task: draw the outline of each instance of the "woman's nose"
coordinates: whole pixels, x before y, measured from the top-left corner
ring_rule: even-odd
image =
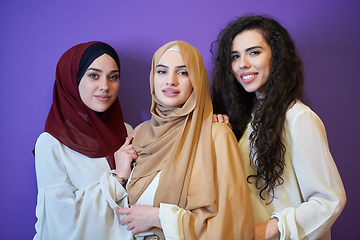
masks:
[[[167,85],[172,86],[176,86],[178,85],[178,81],[177,77],[178,77],[176,73],[171,73],[173,74],[169,74],[169,78],[167,80]]]
[[[251,66],[247,58],[245,57],[241,57],[240,60],[240,69],[247,69],[251,67]]]
[[[102,77],[99,81],[99,89],[103,91],[107,91],[109,87],[108,80],[107,81],[106,77]]]

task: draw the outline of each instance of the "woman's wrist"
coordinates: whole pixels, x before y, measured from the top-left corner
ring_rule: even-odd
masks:
[[[157,228],[162,229],[162,227],[159,214],[160,208],[158,207],[154,207],[153,224],[153,226]]]
[[[127,184],[128,179],[124,179],[126,178],[120,176],[113,172],[112,175],[118,180],[120,184],[124,186],[125,185]]]
[[[270,239],[277,238],[280,236],[280,232],[278,228],[278,220],[277,218],[273,218],[269,220],[266,229],[266,239]]]

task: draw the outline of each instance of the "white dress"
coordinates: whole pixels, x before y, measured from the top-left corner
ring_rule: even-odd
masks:
[[[282,176],[284,180],[283,184],[275,188],[275,197],[269,206],[265,204],[271,200],[268,198],[264,201],[259,198],[259,189],[256,189],[255,184],[249,184],[251,198],[253,206],[256,224],[268,221],[271,217],[275,217],[279,219],[278,226],[281,233],[281,239],[331,239],[330,232],[330,228],[343,209],[346,201],[345,191],[338,171],[329,150],[325,129],[323,124],[319,117],[309,108],[298,100],[287,112],[285,125],[286,139],[285,148],[286,146],[285,165],[284,172]],[[250,166],[249,153],[249,136],[251,128],[249,123],[248,128],[239,143],[240,150],[244,164],[246,176],[255,174],[254,169]],[[265,193],[262,197],[266,197]]]
[[[38,138],[35,149],[36,155],[35,162],[38,187],[38,196],[36,210],[36,215],[38,220],[35,226],[37,232],[33,240],[38,240],[42,239],[47,240],[51,239],[68,240],[74,239],[79,240],[84,239],[88,240],[97,239],[105,240],[126,239],[131,239],[131,233],[126,230],[126,226],[119,225],[119,217],[116,213],[115,210],[121,207],[127,207],[127,195],[126,191],[120,183],[112,176],[112,172],[107,162],[106,158],[90,158],[70,149],[62,144],[55,138],[48,133],[44,132]],[[160,206],[160,220],[165,231],[170,234],[173,229],[176,230],[171,222],[165,223],[164,218],[171,219],[177,224],[181,211],[175,212],[171,210],[171,206],[165,205]],[[152,205],[153,197],[157,187],[157,182],[154,181],[152,191],[148,191],[141,196],[138,203]],[[128,133],[133,129],[127,125]]]

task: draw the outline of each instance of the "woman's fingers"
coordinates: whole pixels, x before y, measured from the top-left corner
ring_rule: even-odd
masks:
[[[125,215],[130,214],[131,210],[131,208],[120,208],[116,210],[116,213],[119,214]]]
[[[212,116],[213,122],[217,122],[229,124],[229,117],[227,115],[219,114],[213,114],[213,118]]]
[[[134,130],[133,128],[133,130],[129,136],[130,137],[134,138],[138,129],[139,128],[141,124],[140,123],[137,127],[136,126]]]
[[[223,117],[223,122],[224,122],[228,124],[229,124],[229,117],[226,115],[221,116]]]
[[[213,114],[212,121],[214,122],[225,123],[232,129],[233,129],[229,121],[229,117],[227,115],[223,114]]]
[[[131,231],[133,236],[134,235],[138,233],[146,231],[153,227],[161,227],[160,219],[159,218],[159,208],[147,205],[135,205],[130,208],[118,209],[116,211],[117,214],[121,214],[126,215],[120,222],[121,225],[127,225],[127,230]]]
[[[216,114],[213,114],[212,121],[214,122],[218,122],[218,119]]]

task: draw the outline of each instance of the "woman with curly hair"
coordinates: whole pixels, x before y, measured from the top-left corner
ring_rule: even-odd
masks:
[[[300,100],[303,96],[303,86],[304,80],[302,63],[296,51],[295,46],[287,30],[272,18],[256,15],[245,15],[232,22],[220,32],[218,38],[212,45],[212,51],[214,58],[213,83],[213,95],[214,113],[225,114],[229,117],[230,122],[238,141],[250,190],[255,218],[255,239],[270,239],[280,237],[280,239],[330,239],[330,228],[343,209],[346,201],[345,193],[341,179],[329,150],[325,129],[321,120],[313,111]],[[223,122],[224,116],[218,115],[218,120]]]

